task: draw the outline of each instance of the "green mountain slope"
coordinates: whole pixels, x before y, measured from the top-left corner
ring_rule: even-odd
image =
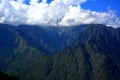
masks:
[[[36,41],[38,45],[36,46],[41,47],[42,47],[44,51],[45,52],[49,54],[51,54],[55,53],[61,49],[71,45],[73,45],[74,40],[76,40],[78,36],[78,34],[82,31],[85,26],[86,25],[83,25],[72,27],[67,28],[69,27],[57,27],[49,26],[45,27],[47,26],[43,26],[27,25],[21,25],[17,27],[17,30],[22,32],[23,33],[27,34],[27,35],[31,36],[31,37],[36,39],[37,40],[33,42],[33,45]]]
[[[37,60],[23,73],[25,73],[22,79],[25,80],[66,80],[120,80],[120,58],[119,60],[120,54],[120,45],[117,44],[120,44],[120,29],[107,28],[106,26],[100,25],[88,25],[88,27],[83,30],[82,33],[79,34],[79,38],[76,41],[78,45],[72,46],[67,48],[60,51],[56,54],[51,56],[47,56],[43,57],[38,60]]]
[[[12,76],[17,76],[25,69],[33,62],[37,59],[43,56],[44,54],[45,56],[45,53],[39,50],[35,47],[28,44],[27,41],[28,43],[27,39],[24,38],[21,34],[21,33],[15,30],[14,27],[7,25],[1,25],[0,28],[0,70],[9,74],[14,75]],[[29,37],[28,35],[27,37]]]
[[[57,54],[58,55],[44,57],[38,60],[29,68],[24,72],[25,74],[23,78],[23,80],[42,80],[119,80],[120,78],[120,69],[119,65],[116,64],[115,60],[113,60],[113,58],[108,55],[102,54],[94,51],[94,49],[88,44],[85,46],[81,47],[77,47],[74,49],[68,48],[64,50]]]
[[[120,80],[120,30],[119,28],[115,29],[110,27],[106,27],[105,25],[97,24],[89,24],[87,25],[83,25],[72,27],[62,27],[58,28],[54,27],[41,27],[29,26],[15,27],[8,25],[0,25],[0,71],[4,72],[10,74],[8,75],[16,76],[21,80]]]

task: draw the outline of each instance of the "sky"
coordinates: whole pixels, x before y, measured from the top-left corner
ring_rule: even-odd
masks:
[[[116,27],[120,27],[120,10],[119,6],[120,4],[120,0],[0,0],[0,23],[3,23],[17,25],[21,24],[36,25],[53,26],[71,26],[83,24],[92,24],[90,23],[97,24],[104,24],[108,26]]]
[[[88,0],[87,2],[82,4],[81,6],[85,9],[88,9],[100,12],[106,12],[107,10],[111,10],[115,11],[117,16],[120,17],[120,0]]]

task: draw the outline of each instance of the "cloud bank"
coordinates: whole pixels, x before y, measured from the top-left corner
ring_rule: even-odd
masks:
[[[113,11],[103,12],[99,12],[88,10],[83,9],[80,5],[88,0],[54,0],[49,3],[47,3],[47,0],[43,0],[40,2],[37,1],[39,0],[29,0],[29,4],[24,4],[25,0],[0,0],[0,23],[4,23],[17,25],[21,24],[38,25],[43,25],[60,26],[72,26],[82,24],[88,24],[92,23],[97,24],[103,24],[115,27],[118,27],[120,24],[120,20],[115,14]]]

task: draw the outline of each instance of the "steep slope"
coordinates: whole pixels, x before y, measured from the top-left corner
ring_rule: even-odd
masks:
[[[26,35],[26,38],[24,38],[22,33],[18,31],[15,30],[15,27],[13,27],[9,25],[4,25],[4,24],[2,25],[1,23],[0,28],[0,71],[2,71],[10,74],[16,76],[17,76],[19,72],[19,75],[21,71],[22,73],[22,69],[23,70],[33,62],[34,62],[34,60],[38,59],[44,55],[46,54],[40,50],[37,50],[39,49],[35,47],[30,45],[30,44],[27,43],[31,40],[27,41],[27,37],[28,39],[32,39],[32,38],[28,36],[25,33],[24,36]]]
[[[47,56],[43,57],[35,62],[35,63],[31,65],[31,67],[26,70],[25,70],[23,79],[30,80],[71,80],[120,80],[120,58],[119,60],[120,54],[120,29],[115,29],[101,25],[95,25],[91,24],[93,25],[87,25],[89,26],[85,28],[79,36],[78,40],[76,40],[80,43],[78,45],[69,47],[60,51],[56,54],[51,56]]]
[[[21,25],[18,27],[11,26],[9,25],[1,24],[0,27],[0,70],[11,75],[16,76],[21,80],[120,80],[120,30],[119,28],[115,29],[101,24],[94,24],[82,25],[71,27],[45,27],[26,25]]]
[[[71,27],[55,27],[49,26],[45,27],[47,26],[43,26],[27,25],[21,25],[17,27],[17,31],[18,30],[36,39],[38,43],[38,47],[39,45],[47,52],[45,53],[52,54],[60,50],[61,49],[67,47],[65,46],[74,45],[71,43],[73,43],[75,39],[77,39],[78,34],[82,31],[85,26],[86,25],[82,25]]]

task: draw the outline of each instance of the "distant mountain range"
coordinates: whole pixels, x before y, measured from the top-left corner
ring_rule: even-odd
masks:
[[[50,27],[31,25],[25,25],[13,26],[5,24],[0,24],[0,71],[1,71],[10,75],[18,77],[21,80],[120,80],[120,28],[116,28],[108,27],[104,25],[100,24],[91,24],[81,25],[70,27],[56,27],[48,26]]]

